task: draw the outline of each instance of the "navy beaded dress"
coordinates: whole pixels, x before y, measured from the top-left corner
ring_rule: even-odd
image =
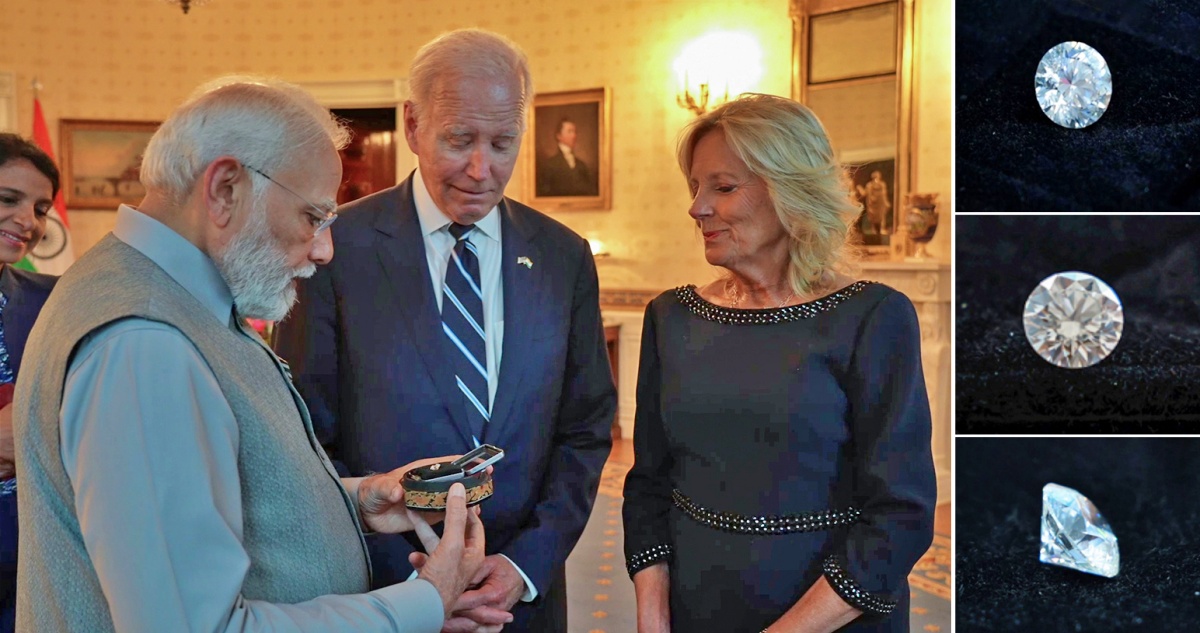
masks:
[[[758,632],[783,615],[824,574],[839,596],[865,613],[842,630],[908,633],[908,573],[931,544],[936,488],[931,452],[931,422],[920,357],[920,338],[915,310],[905,295],[879,283],[858,282],[818,300],[778,309],[729,309],[705,301],[692,285],[663,293],[647,307],[643,330],[634,437],[635,464],[626,478],[624,512],[625,550],[629,574],[664,560],[669,564],[671,621],[673,631]]]
[[[58,278],[14,268],[10,265],[0,264],[0,351],[0,382],[14,380],[18,373],[29,332]],[[18,535],[17,506],[17,480],[0,480],[0,633],[12,633],[15,628],[15,615]]]

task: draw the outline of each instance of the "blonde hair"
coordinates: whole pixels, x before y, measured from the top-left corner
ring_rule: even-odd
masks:
[[[850,228],[862,209],[850,197],[850,184],[845,171],[835,159],[826,132],[815,114],[806,107],[789,99],[763,94],[746,94],[694,119],[681,133],[676,156],[685,177],[690,175],[694,149],[699,140],[712,131],[721,130],[731,149],[752,173],[765,181],[778,218],[789,236],[788,280],[793,291],[801,296],[822,288],[828,283],[827,275],[852,272],[856,256],[850,242]]]
[[[350,139],[350,131],[308,93],[296,85],[273,79],[239,76],[227,76],[202,84],[156,131],[145,150],[140,175],[141,182],[149,189],[158,191],[177,204],[186,199],[197,180],[211,162],[223,155],[230,155],[271,175],[323,148],[343,149]],[[267,185],[265,180],[255,179],[255,196]]]

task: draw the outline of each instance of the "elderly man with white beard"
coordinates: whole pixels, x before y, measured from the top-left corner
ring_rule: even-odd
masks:
[[[329,233],[341,171],[337,150],[348,139],[346,130],[305,92],[286,83],[230,78],[204,87],[161,125],[146,150],[140,178],[149,192],[138,208],[121,206],[114,231],[73,265],[45,306],[30,336],[16,396],[17,471],[21,479],[17,630],[34,631],[436,631],[484,560],[484,534],[476,510],[467,510],[461,484],[452,487],[441,542],[425,521],[404,508],[399,476],[415,462],[386,474],[341,480],[313,435],[309,412],[291,383],[288,369],[244,322],[246,317],[281,320],[295,301],[295,278],[309,276],[334,255]],[[434,554],[415,580],[370,591],[370,567],[362,532],[394,533],[414,529]]]

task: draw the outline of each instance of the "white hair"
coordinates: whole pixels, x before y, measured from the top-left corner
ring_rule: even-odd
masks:
[[[516,44],[504,36],[481,29],[462,29],[445,33],[423,46],[414,57],[409,71],[410,100],[418,116],[431,97],[438,78],[450,77],[520,82],[522,115],[527,112],[532,93],[532,78],[527,56]]]
[[[147,189],[161,193],[177,204],[186,199],[207,166],[220,156],[229,155],[272,176],[281,168],[324,148],[342,149],[349,142],[350,132],[337,118],[300,87],[279,80],[229,75],[200,86],[155,132],[145,151],[140,174],[141,182]],[[267,181],[254,178],[254,193],[260,197]]]

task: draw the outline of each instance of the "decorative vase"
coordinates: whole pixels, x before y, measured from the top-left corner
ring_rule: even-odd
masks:
[[[914,255],[908,259],[915,261],[927,261],[933,259],[926,250],[926,244],[931,241],[936,231],[938,223],[937,201],[938,193],[910,193],[905,196],[905,221],[908,237],[915,245]]]

